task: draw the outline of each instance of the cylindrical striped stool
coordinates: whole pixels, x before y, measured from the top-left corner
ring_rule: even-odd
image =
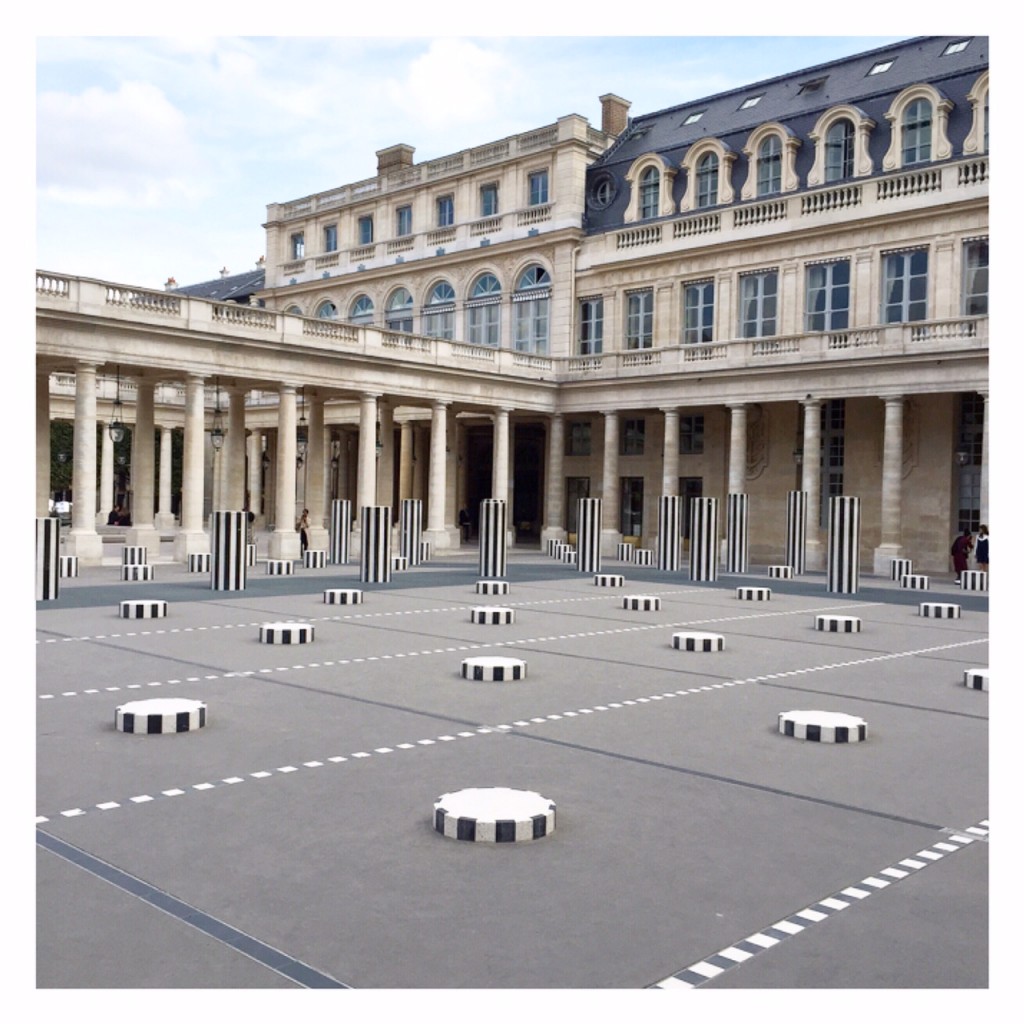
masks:
[[[36,517],[35,524],[35,600],[55,600],[59,597],[60,579],[58,560],[60,548],[60,527],[59,520],[56,516]]]
[[[324,603],[331,604],[359,604],[363,602],[363,592],[358,589],[329,589],[324,591]]]
[[[780,712],[778,718],[779,732],[789,737],[827,743],[852,743],[865,741],[867,737],[867,724],[865,720],[848,714],[816,710],[795,710],[797,711]]]
[[[724,637],[718,634],[702,632],[681,632],[673,634],[673,648],[680,650],[695,652],[709,652],[720,651],[724,649]]]
[[[639,610],[643,611],[660,610],[661,606],[661,597],[644,595],[628,595],[623,597],[622,602],[622,608],[629,610]]]
[[[555,830],[555,804],[535,792],[496,787],[461,790],[443,795],[434,803],[434,829],[446,837],[460,840],[480,842],[509,843],[535,840],[550,834]]]
[[[793,576],[793,568],[788,565],[772,565],[768,567],[768,578],[791,579]]]
[[[190,573],[209,573],[211,570],[211,553],[192,553],[187,555],[187,571]]]
[[[961,606],[956,604],[923,602],[919,607],[919,613],[922,617],[945,618],[961,618]]]
[[[484,606],[471,608],[471,622],[481,624],[510,624],[514,622],[514,610],[506,607],[493,607]]]
[[[815,616],[815,629],[819,631],[838,632],[860,632],[862,624],[860,617],[824,614]]]
[[[622,561],[631,562],[633,561],[633,553],[635,549],[633,544],[627,542],[617,543],[617,559]]]
[[[409,566],[409,561],[408,556],[398,555],[394,555],[392,558],[392,567],[393,571],[406,571]]]
[[[906,574],[900,577],[900,587],[907,589],[925,590],[930,589],[930,579],[927,575],[911,574]]]
[[[737,587],[736,592],[737,599],[742,600],[756,600],[758,601],[771,599],[771,589],[760,587]]]
[[[246,565],[249,567],[254,567],[257,563],[257,543],[246,544]]]
[[[654,563],[654,553],[652,549],[638,549],[634,550],[634,564],[642,566],[652,566]]]
[[[911,559],[901,558],[890,558],[890,578],[894,581],[899,581],[905,575],[909,575],[913,574],[913,564]]]
[[[620,587],[624,585],[624,576],[616,574],[597,574],[594,578],[594,583],[596,586],[611,587]]]
[[[157,734],[178,733],[197,730],[207,725],[207,706],[203,702],[182,698],[157,698],[131,702],[117,707],[115,711],[115,726],[118,731],[139,734]]]
[[[147,564],[147,548],[143,545],[125,545],[122,549],[122,565]]]
[[[978,690],[988,691],[989,687],[989,669],[983,669],[978,668],[965,670],[963,681],[966,687]]]
[[[566,563],[575,563],[576,559],[576,549],[569,545],[564,545],[562,551],[561,560]]]
[[[268,559],[266,562],[266,575],[293,575],[293,562],[289,559]]]
[[[461,666],[461,673],[463,678],[475,681],[511,681],[525,679],[527,670],[526,662],[517,658],[493,657],[478,657],[463,659]]]
[[[78,556],[72,555],[63,555],[58,557],[59,569],[59,576],[69,578],[78,577],[79,573],[79,565]]]
[[[962,590],[977,591],[987,591],[987,581],[988,573],[980,570],[966,570],[961,573],[961,580],[960,585]]]
[[[507,595],[510,591],[510,585],[508,581],[504,580],[477,580],[475,587],[476,594],[487,595]]]
[[[154,578],[153,573],[153,566],[148,564],[129,564],[121,566],[121,577],[122,581],[150,581]]]
[[[260,642],[270,644],[290,645],[310,643],[314,641],[314,627],[308,623],[277,622],[261,624],[259,636]]]
[[[119,603],[119,618],[127,619],[166,618],[168,605],[167,600],[156,600],[142,599],[140,600],[126,600]]]
[[[326,565],[326,550],[315,550],[307,549],[303,554],[303,562],[304,568],[324,568]]]
[[[419,548],[419,556],[421,563],[430,560],[431,550],[430,552],[431,545],[430,541],[424,541],[420,541]]]

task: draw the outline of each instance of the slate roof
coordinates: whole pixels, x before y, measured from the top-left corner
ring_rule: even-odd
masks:
[[[213,280],[171,289],[172,293],[220,301],[247,301],[252,294],[265,288],[265,269],[261,267],[240,274],[224,276]]]

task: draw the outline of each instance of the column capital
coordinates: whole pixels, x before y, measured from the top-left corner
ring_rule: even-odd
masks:
[[[437,410],[446,409],[452,405],[452,401],[448,399],[433,399],[431,402],[431,408]]]

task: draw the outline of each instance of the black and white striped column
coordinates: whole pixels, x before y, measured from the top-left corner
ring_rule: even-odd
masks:
[[[832,593],[856,593],[859,589],[860,500],[855,497],[838,496],[830,498],[829,511],[828,550],[828,591]]]
[[[745,573],[748,568],[749,545],[748,536],[748,495],[744,493],[729,493],[727,497],[727,564],[726,571],[732,573]]]
[[[35,600],[57,600],[59,589],[59,519],[55,517],[36,517],[36,577]]]
[[[347,564],[349,555],[352,515],[351,509],[352,503],[347,499],[336,499],[331,501],[329,536],[329,560],[331,564]]]
[[[391,541],[391,508],[387,506],[363,506],[360,511],[362,540],[360,559],[360,579],[364,582],[390,582],[392,570]]]
[[[600,535],[602,518],[602,498],[579,498],[577,504],[577,530],[576,561],[577,569],[581,572],[599,572],[601,567]]]
[[[507,509],[505,499],[484,499],[480,505],[479,530],[479,557],[480,565],[479,574],[483,577],[500,577],[506,575],[507,557]]]
[[[422,556],[422,550],[421,545],[423,524],[423,503],[421,499],[409,498],[401,500],[400,509],[399,539],[400,555],[406,558],[408,566],[415,566],[420,564]]]
[[[219,591],[229,591],[244,590],[246,585],[247,542],[246,527],[247,513],[243,510],[220,510],[213,512],[211,546],[211,589]]]
[[[682,567],[682,524],[683,500],[680,496],[670,495],[660,495],[658,501],[658,522],[657,567],[663,571],[679,571]]]
[[[718,498],[693,498],[691,503],[689,569],[691,581],[717,581],[718,569]]]
[[[806,564],[807,514],[807,491],[790,491],[787,496],[786,557],[786,564],[791,566],[796,576],[805,573]]]

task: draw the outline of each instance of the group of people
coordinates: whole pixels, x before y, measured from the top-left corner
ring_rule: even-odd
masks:
[[[119,505],[115,505],[109,513],[107,521],[107,526],[131,526],[131,518],[127,511]]]
[[[956,583],[960,583],[962,573],[968,569],[968,561],[973,549],[977,569],[987,573],[989,569],[989,535],[987,525],[981,524],[979,528],[976,543],[970,528],[966,528],[961,535],[956,538],[952,544],[951,551],[956,575],[955,579]]]

